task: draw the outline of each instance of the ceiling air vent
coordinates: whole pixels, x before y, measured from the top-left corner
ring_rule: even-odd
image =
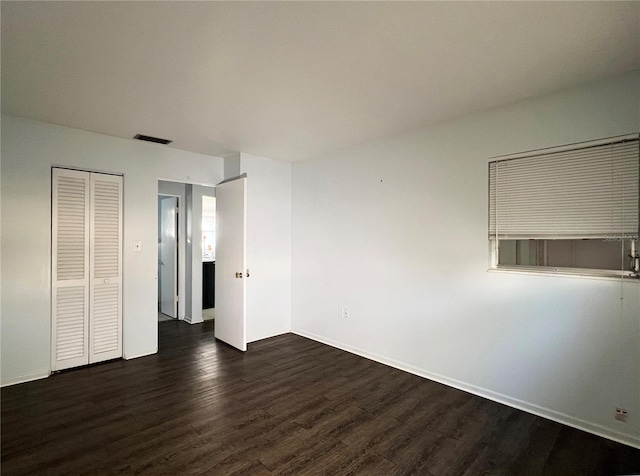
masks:
[[[164,139],[145,135],[139,134],[134,135],[134,139],[156,143],[163,144],[165,145],[173,142],[172,140]]]

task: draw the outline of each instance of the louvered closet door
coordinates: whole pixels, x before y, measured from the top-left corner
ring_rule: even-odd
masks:
[[[91,237],[90,256],[90,282],[89,363],[94,363],[122,356],[122,253],[121,249],[122,225],[122,177],[102,174],[91,174],[91,208],[90,233]]]
[[[52,180],[52,339],[52,370],[60,370],[88,363],[89,343],[88,335],[89,319],[89,243],[90,178],[89,173],[59,169],[53,169]]]

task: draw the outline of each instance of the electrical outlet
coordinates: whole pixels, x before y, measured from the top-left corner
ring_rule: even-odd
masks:
[[[620,408],[616,408],[615,419],[624,422],[626,422],[628,414],[627,410],[625,409]]]
[[[349,309],[344,307],[342,308],[341,309],[341,316],[344,318],[349,318]]]

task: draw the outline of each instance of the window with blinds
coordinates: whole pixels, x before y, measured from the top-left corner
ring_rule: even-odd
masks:
[[[493,244],[493,267],[523,267],[558,272],[576,270],[610,271],[617,275],[638,276],[638,254],[636,245],[639,233],[640,157],[638,135],[629,136],[495,159],[489,162],[489,238]]]

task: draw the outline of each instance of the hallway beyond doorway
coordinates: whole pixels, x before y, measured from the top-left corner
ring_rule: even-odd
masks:
[[[208,321],[206,320],[211,320],[215,319],[215,308],[207,308],[209,309],[204,309],[202,310],[202,314],[203,320]]]
[[[158,312],[158,322],[162,322],[178,320],[175,318],[173,318],[167,315],[160,312]]]

